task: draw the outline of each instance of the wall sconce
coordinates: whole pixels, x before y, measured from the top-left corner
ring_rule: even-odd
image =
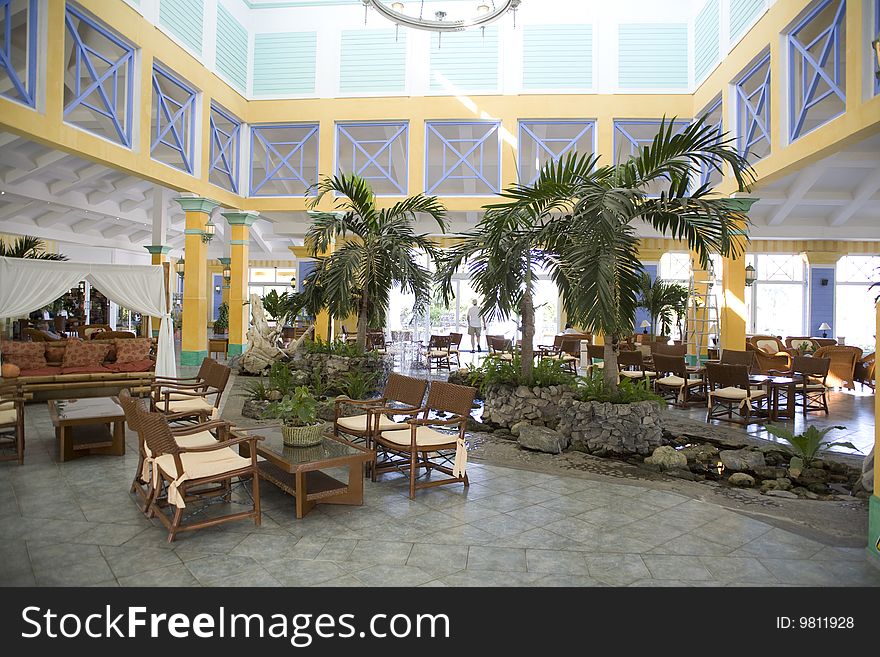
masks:
[[[216,228],[215,224],[209,219],[205,226],[201,236],[203,243],[208,243],[213,240],[215,234]]]
[[[751,265],[747,265],[745,269],[745,282],[746,286],[750,286],[757,280],[757,276],[755,268]]]
[[[175,269],[178,275],[183,279],[185,272],[185,264],[184,259],[179,259],[175,265]]]
[[[296,278],[296,277],[295,275],[290,277],[290,285],[295,291],[297,283]]]

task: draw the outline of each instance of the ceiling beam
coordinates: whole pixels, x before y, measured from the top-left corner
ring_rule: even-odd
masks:
[[[805,196],[826,170],[822,165],[813,165],[799,173],[794,182],[786,193],[787,199],[770,217],[768,221],[768,225],[778,225],[784,222],[797,205],[802,201]]]
[[[37,201],[41,201],[52,204],[58,207],[64,207],[86,213],[92,213],[113,218],[121,217],[133,222],[144,224],[152,224],[145,210],[135,209],[124,213],[112,200],[103,207],[91,204],[82,195],[69,193],[63,198],[59,198],[51,194],[44,183],[32,180],[21,183],[13,188],[7,187],[5,191]],[[0,185],[0,189],[4,189],[4,185]]]
[[[250,234],[259,247],[266,254],[270,254],[274,251],[262,234],[262,230],[258,223],[254,223],[250,228]]]
[[[113,195],[138,186],[147,186],[153,184],[148,181],[130,176],[126,176],[118,181],[111,183],[112,191],[98,191],[90,192],[87,196],[89,203],[98,204],[112,199]]]
[[[142,248],[136,247],[127,239],[122,240],[116,239],[107,239],[99,235],[83,235],[53,228],[40,229],[40,237],[47,240],[51,240],[87,246],[110,248],[139,253],[145,253]],[[34,235],[34,225],[30,223],[22,223],[18,221],[7,221],[2,226],[2,231],[18,235]]]
[[[74,172],[75,180],[70,182],[66,181],[59,181],[52,183],[48,186],[50,193],[57,195],[61,195],[74,190],[81,185],[88,181],[111,172],[107,167],[100,164],[94,164],[82,168]]]
[[[138,228],[127,222],[125,222],[110,227],[101,231],[102,236],[109,239],[131,233]]]
[[[854,192],[852,202],[838,211],[830,220],[830,226],[835,227],[840,226],[846,223],[849,219],[866,205],[871,200],[872,196],[880,190],[880,168],[879,168],[861,182]]]
[[[9,172],[4,178],[4,183],[8,185],[15,183],[28,177],[36,173],[40,170],[68,157],[67,153],[53,150],[45,153],[37,157],[34,162],[34,166],[30,170],[20,169]]]
[[[31,201],[16,201],[9,203],[0,210],[0,220],[5,219],[19,213],[33,204]]]
[[[34,223],[42,228],[51,227],[62,223],[67,217],[69,213],[66,211],[58,212],[60,211],[49,211],[35,218]]]

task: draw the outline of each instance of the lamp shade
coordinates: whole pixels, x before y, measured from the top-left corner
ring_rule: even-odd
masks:
[[[222,277],[225,279],[229,280],[231,277],[231,270],[229,266],[225,266],[223,270],[222,271]]]
[[[827,323],[823,321],[818,328],[820,330],[826,331],[831,330],[831,326]]]
[[[647,320],[643,320],[640,325],[640,328],[649,328],[651,325],[651,323]]]
[[[179,259],[175,265],[175,270],[181,277],[184,276],[185,270],[185,264],[184,259]]]

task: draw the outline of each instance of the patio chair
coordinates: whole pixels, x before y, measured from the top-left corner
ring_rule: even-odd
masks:
[[[374,351],[380,355],[385,355],[388,353],[387,348],[387,343],[384,332],[378,331],[372,331],[367,334],[367,347],[369,351]]]
[[[382,462],[377,461],[372,471],[372,480],[376,481],[377,475],[389,471],[407,472],[409,479],[409,496],[413,500],[417,489],[462,482],[465,487],[469,486],[466,470],[467,453],[464,440],[466,427],[476,392],[476,388],[435,381],[431,386],[425,407],[405,413],[413,418],[407,421],[408,427],[394,430],[386,430],[376,433],[375,441],[386,457]],[[428,475],[436,470],[449,476],[442,479],[416,482],[421,468],[426,468]],[[432,413],[452,414],[444,419],[432,417]],[[456,450],[450,468],[448,450]],[[455,433],[443,433],[436,428],[450,430],[455,429]]]
[[[620,351],[618,354],[618,364],[620,377],[636,380],[650,379],[656,377],[656,371],[652,371],[646,367],[642,352],[637,349],[632,351]]]
[[[860,348],[853,346],[834,345],[821,347],[814,353],[813,358],[827,358],[831,360],[827,382],[830,387],[840,387],[844,386],[851,390],[855,390],[855,373],[856,363],[861,360],[863,352]]]
[[[455,358],[457,367],[461,367],[460,356],[460,347],[463,337],[463,333],[458,333],[452,332],[449,334],[450,340],[450,344],[449,348],[450,358]]]
[[[153,454],[153,484],[147,510],[147,517],[157,517],[168,530],[168,542],[172,543],[179,532],[189,531],[247,518],[253,518],[256,526],[261,525],[261,514],[259,490],[259,473],[256,448],[256,442],[262,438],[254,435],[218,441],[213,445],[202,447],[182,447],[173,433],[165,416],[159,413],[145,411],[138,404],[130,408],[137,417],[136,424],[143,435],[146,446]],[[252,480],[251,509],[187,523],[183,523],[183,514],[187,504],[196,501],[206,502],[221,496],[225,502],[232,502],[233,479],[243,482],[248,479]],[[249,458],[242,457],[230,448],[249,442]],[[160,493],[166,491],[166,504],[160,504]],[[173,509],[170,518],[164,509]],[[201,427],[195,426],[190,431],[198,431]]]
[[[755,357],[753,351],[743,351],[728,349],[723,349],[720,356],[720,364],[744,365],[748,367],[750,374],[756,367]]]
[[[450,369],[450,352],[451,340],[449,335],[431,335],[425,353],[427,359],[429,371],[433,365],[439,370],[444,367],[448,370]]]
[[[167,380],[151,383],[151,411],[161,412],[171,421],[195,420],[211,418],[216,418],[219,414],[219,406],[231,372],[230,367],[214,361],[210,366],[202,380],[192,384],[174,383]]]
[[[488,354],[501,360],[512,361],[513,357],[513,344],[511,340],[503,336],[487,336]]]
[[[875,388],[875,353],[873,352],[862,357],[856,364],[854,375],[855,380],[861,383],[863,388],[868,387],[873,391]]]
[[[748,339],[746,345],[747,350],[753,352],[758,370],[765,375],[775,372],[790,372],[791,366],[791,355],[793,350],[789,350],[782,341],[774,336],[762,335],[756,335]]]
[[[650,344],[652,356],[655,354],[659,354],[671,356],[682,357],[686,356],[687,352],[687,344],[668,344],[668,340],[658,340],[651,343]]]
[[[123,409],[128,426],[138,434],[139,459],[131,487],[129,491],[136,494],[143,500],[141,511],[147,514],[153,493],[153,480],[152,471],[154,455],[145,442],[140,420],[141,415],[137,410],[144,410],[140,401],[132,397],[127,389],[123,389],[115,399]],[[178,445],[183,448],[194,448],[211,446],[226,438],[228,423],[217,420],[178,428],[172,427],[171,430]],[[217,432],[216,437],[211,431]]]
[[[580,350],[581,336],[572,334],[556,336],[559,340],[554,339],[555,350],[541,355],[541,360],[551,360],[559,362],[573,374],[577,374],[577,366],[580,359]]]
[[[804,416],[809,411],[823,411],[828,416],[827,389],[827,381],[831,360],[826,358],[795,356],[792,360],[792,374],[801,376],[803,380],[795,389],[794,402],[796,406],[802,406]]]
[[[11,443],[16,451],[10,454],[3,453],[0,457],[0,461],[17,460],[19,465],[23,465],[25,446],[25,422],[24,403],[25,399],[20,385],[16,383],[1,383],[0,388],[0,444]]]
[[[767,398],[766,392],[751,389],[748,368],[744,365],[731,365],[715,363],[706,363],[706,373],[708,384],[708,406],[706,422],[714,419],[727,421],[745,425],[761,420],[757,414]],[[739,417],[734,417],[735,410]]]
[[[365,400],[337,399],[335,403],[334,422],[334,432],[337,437],[341,434],[363,440],[367,444],[368,448],[372,448],[372,436],[378,431],[404,427],[389,417],[399,413],[395,411],[407,412],[418,410],[422,404],[429,381],[395,373],[390,373],[381,397]],[[365,413],[345,417],[341,415],[343,405],[361,406]],[[396,403],[400,406],[391,406]]]
[[[706,399],[705,392],[705,383],[703,378],[689,378],[689,374],[684,356],[673,356],[662,354],[656,354],[653,358],[653,365],[656,377],[654,381],[655,390],[670,403],[681,408],[685,408],[691,405],[704,403]]]
[[[810,350],[814,351],[822,345],[813,338],[808,336],[790,336],[785,338],[784,342],[787,348],[792,350],[799,351],[801,345],[805,342],[810,345]]]

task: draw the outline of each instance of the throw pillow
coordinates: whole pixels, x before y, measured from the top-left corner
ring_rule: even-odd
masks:
[[[123,363],[143,361],[149,359],[150,350],[152,341],[151,338],[118,338],[115,340],[116,348],[116,363]]]
[[[0,353],[3,361],[12,364],[17,365],[21,370],[42,368],[46,366],[45,349],[45,343],[41,342],[26,342],[4,341],[0,345]]]
[[[109,344],[91,343],[86,343],[79,340],[69,340],[62,363],[62,368],[83,367],[99,367],[109,351]]]

